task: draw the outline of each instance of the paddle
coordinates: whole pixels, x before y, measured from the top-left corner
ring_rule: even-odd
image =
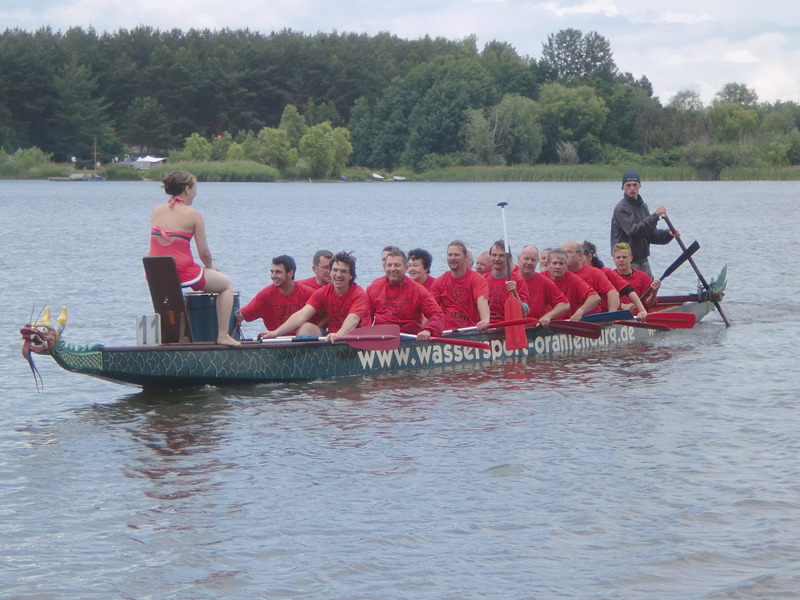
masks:
[[[514,350],[527,348],[527,338],[524,325],[512,325],[505,328],[506,346],[509,350]],[[519,299],[515,295],[508,293],[504,305],[504,314],[506,321],[521,319],[523,318],[522,307]],[[510,282],[512,278],[511,267],[512,263],[510,250],[507,233],[505,213],[505,208],[508,202],[501,202],[497,204],[501,208],[504,242],[504,248],[506,256],[507,272],[507,277]]]
[[[693,328],[696,322],[696,314],[685,312],[656,312],[647,314],[644,322],[664,325],[670,328],[680,328],[689,329]]]
[[[660,280],[662,281],[672,273],[692,256],[699,248],[699,243],[695,240],[688,248],[684,250],[680,256],[666,269]],[[643,301],[653,292],[653,288],[649,287],[639,299]]]
[[[602,327],[595,323],[576,321],[568,321],[554,320],[549,323],[548,327],[558,333],[562,333],[579,337],[585,337],[593,339],[599,339],[602,334]]]
[[[563,321],[558,321],[551,321],[548,327],[555,332],[595,339],[599,338],[603,328],[597,324],[585,322]],[[535,327],[541,325],[538,319],[529,318],[498,322],[489,325],[488,329],[493,329],[512,326]],[[448,331],[447,333],[464,333],[477,331],[476,327],[462,328]]]
[[[659,331],[669,331],[670,328],[668,326],[654,323],[648,323],[635,320],[617,320],[612,323],[618,325],[623,325],[632,327],[643,328],[651,329]]]
[[[618,320],[622,320],[633,319],[634,316],[631,310],[619,310],[600,313],[595,313],[586,315],[581,318],[581,322],[588,322],[592,323],[603,322]]]
[[[400,333],[398,324],[387,324],[385,325],[367,326],[354,329],[348,334],[337,338],[336,342],[345,342],[350,346],[355,348],[369,350],[393,350],[399,348],[400,338]],[[327,340],[323,337],[305,336],[298,336],[291,339],[293,342],[316,341],[323,342]]]
[[[437,343],[477,348],[486,350],[490,350],[492,348],[488,343],[471,340],[464,340],[439,337],[435,337],[431,336],[427,341]],[[416,339],[416,334],[409,334],[401,333],[400,336],[404,339]]]
[[[671,232],[672,232],[680,247],[685,251],[687,249],[681,238],[675,235],[677,232],[670,220],[668,216],[664,213],[663,218]],[[706,291],[711,292],[710,286],[702,275],[693,259],[689,258],[690,263],[697,275],[703,287]],[[718,301],[714,300],[714,304],[723,320],[725,323],[726,327],[730,327],[731,324],[722,310],[721,306]]]

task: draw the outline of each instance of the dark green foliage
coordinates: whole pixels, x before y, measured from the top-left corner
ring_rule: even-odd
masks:
[[[727,83],[707,107],[696,93],[683,90],[663,106],[647,77],[618,72],[608,40],[595,32],[566,29],[547,37],[540,60],[519,55],[510,44],[493,39],[479,52],[474,35],[456,41],[439,38],[401,39],[390,34],[320,33],[309,35],[287,29],[266,35],[246,30],[161,30],[143,26],[110,33],[72,27],[65,32],[42,28],[32,33],[10,28],[0,33],[0,146],[12,153],[20,148],[40,148],[59,162],[76,156],[78,166],[90,166],[96,159],[105,164],[126,152],[218,161],[238,160],[247,165],[237,177],[250,178],[252,163],[271,167],[256,177],[334,176],[348,164],[392,172],[397,166],[420,169],[461,164],[505,165],[547,163],[606,162],[634,154],[643,165],[693,166],[717,178],[730,168],[777,167],[800,164],[800,105],[792,102],[759,103],[757,93],[742,83]],[[326,124],[335,134],[335,158],[330,163],[330,134],[325,127],[316,130],[300,150],[300,140],[313,128]]]

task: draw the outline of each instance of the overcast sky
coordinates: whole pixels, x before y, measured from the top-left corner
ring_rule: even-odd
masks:
[[[0,27],[33,31],[45,25],[62,32],[73,26],[111,32],[144,24],[162,30],[200,28],[248,29],[266,34],[286,28],[309,34],[335,31],[374,34],[384,31],[411,40],[427,35],[455,40],[476,34],[479,50],[492,39],[513,44],[519,54],[539,59],[546,36],[567,28],[598,32],[609,40],[618,68],[638,78],[645,74],[664,105],[679,90],[694,90],[708,104],[725,83],[738,82],[755,89],[761,101],[792,100],[800,102],[800,3],[772,0],[749,2],[742,0],[673,0],[656,2],[643,0],[415,0],[35,0],[0,0]]]

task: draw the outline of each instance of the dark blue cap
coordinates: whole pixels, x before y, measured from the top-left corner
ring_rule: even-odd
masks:
[[[624,173],[622,180],[622,186],[629,181],[635,181],[641,184],[640,178],[637,172],[632,171]]]

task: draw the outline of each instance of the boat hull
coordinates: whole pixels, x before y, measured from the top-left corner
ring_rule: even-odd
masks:
[[[489,350],[439,343],[418,343],[414,340],[401,340],[399,347],[393,350],[362,350],[354,348],[343,342],[332,344],[315,341],[262,343],[258,342],[244,342],[241,347],[229,348],[213,344],[178,344],[153,347],[106,347],[98,346],[78,348],[60,342],[48,352],[64,369],[116,382],[150,388],[181,388],[208,385],[234,385],[254,383],[284,382],[368,375],[472,363],[487,363],[545,355],[580,353],[614,345],[646,340],[664,332],[621,324],[604,324],[600,339],[592,339],[556,333],[548,328],[535,327],[526,329],[528,347],[518,350],[510,350],[505,346],[503,330],[461,334],[452,338],[489,343]],[[699,321],[715,308],[712,302],[685,302],[668,309],[694,313]]]

